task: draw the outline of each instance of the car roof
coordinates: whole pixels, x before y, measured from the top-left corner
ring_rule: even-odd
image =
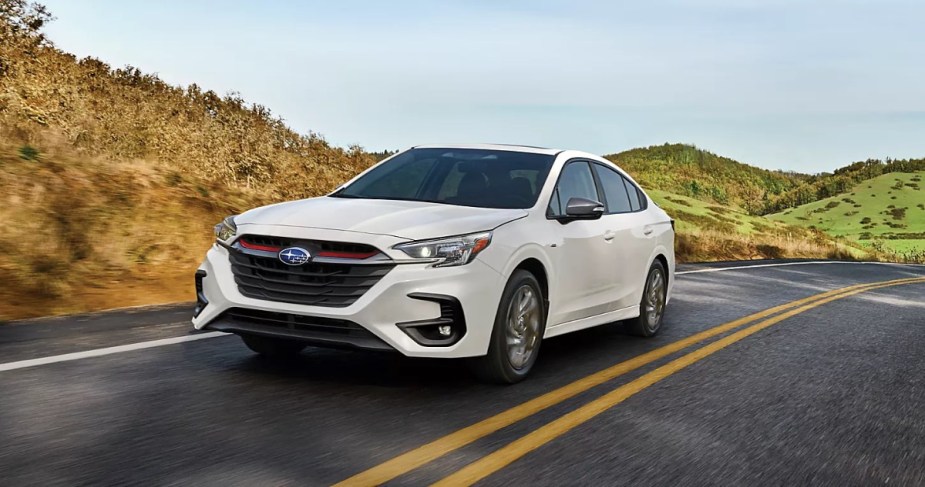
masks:
[[[522,145],[500,144],[428,144],[414,146],[413,148],[455,149],[469,149],[496,150],[516,152],[534,153],[538,154],[555,155],[563,151],[556,149]]]

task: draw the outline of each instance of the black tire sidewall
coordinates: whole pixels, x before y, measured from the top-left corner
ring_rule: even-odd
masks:
[[[645,281],[642,296],[640,302],[640,311],[639,324],[643,329],[647,336],[653,336],[658,333],[661,327],[661,322],[663,318],[663,314],[659,316],[656,328],[652,331],[649,326],[646,310],[646,294],[651,280],[656,269],[660,270],[666,287],[665,293],[667,298],[667,294],[668,276],[664,265],[657,258],[650,267]]]
[[[511,277],[505,287],[498,307],[492,332],[492,336],[487,357],[503,376],[505,381],[511,383],[519,381],[526,377],[534,365],[539,355],[546,326],[546,301],[538,281],[532,273],[524,270],[517,270]],[[538,298],[538,304],[540,308],[540,329],[537,343],[529,360],[522,368],[517,369],[512,366],[508,358],[506,339],[506,316],[508,308],[515,292],[525,284],[529,285]]]

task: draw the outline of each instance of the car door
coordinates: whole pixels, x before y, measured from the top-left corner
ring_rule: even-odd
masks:
[[[613,265],[601,265],[612,258],[612,241],[605,238],[607,224],[599,220],[563,220],[568,200],[574,197],[602,201],[589,161],[575,160],[568,162],[561,171],[547,211],[549,229],[555,238],[549,250],[551,258],[555,261],[556,292],[552,299],[548,326],[552,327],[556,325],[600,314],[613,309],[614,282],[611,274]]]
[[[600,220],[604,227],[605,238],[613,243],[609,248],[611,254],[608,260],[613,280],[615,310],[638,305],[648,270],[648,260],[651,256],[654,245],[650,229],[643,210],[644,198],[640,200],[640,192],[634,184],[617,171],[603,164],[595,162],[593,166],[599,184],[603,193],[606,210]]]

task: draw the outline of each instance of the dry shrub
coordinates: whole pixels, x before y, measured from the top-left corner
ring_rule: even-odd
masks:
[[[756,244],[756,249],[764,258],[771,259],[779,259],[785,257],[784,249],[775,245],[765,244]]]

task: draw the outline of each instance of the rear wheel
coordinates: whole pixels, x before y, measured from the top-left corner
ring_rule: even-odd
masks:
[[[638,336],[649,337],[656,335],[659,331],[666,303],[668,282],[665,266],[657,259],[650,268],[646,281],[640,305],[640,315],[636,318],[624,321],[624,326],[628,333]]]
[[[241,338],[247,347],[258,354],[270,357],[291,357],[299,354],[306,346],[298,341],[255,335],[241,335]]]
[[[470,359],[470,363],[474,372],[483,380],[496,383],[511,384],[523,380],[528,374],[537,358],[545,329],[546,317],[545,301],[540,286],[533,274],[523,270],[516,270],[506,286],[496,315],[487,356]]]

